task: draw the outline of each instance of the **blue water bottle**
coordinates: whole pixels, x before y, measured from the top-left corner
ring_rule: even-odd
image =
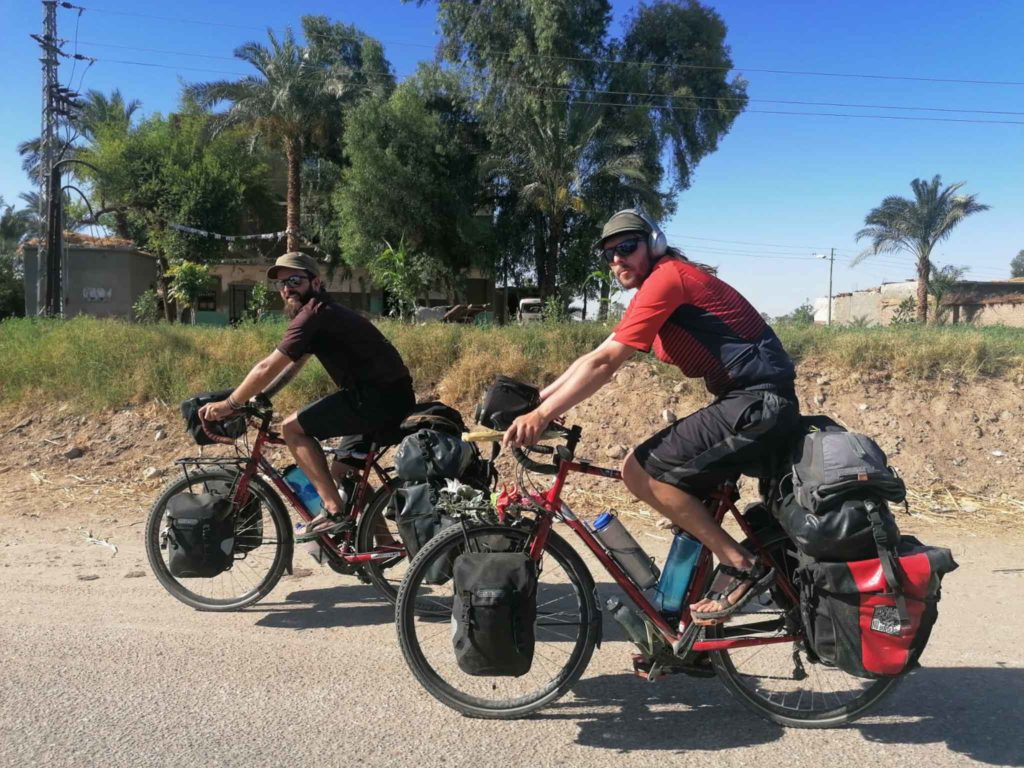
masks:
[[[283,478],[296,494],[303,505],[311,515],[316,516],[322,511],[322,502],[314,486],[302,469],[295,465],[291,465],[282,474]]]
[[[685,531],[679,531],[674,538],[659,581],[653,601],[655,608],[664,614],[680,614],[683,600],[690,583],[702,546],[701,542]]]

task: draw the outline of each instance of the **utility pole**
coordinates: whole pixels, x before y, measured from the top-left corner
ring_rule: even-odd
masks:
[[[831,247],[829,256],[822,254],[813,254],[818,258],[824,259],[828,257],[830,266],[829,271],[828,305],[827,316],[827,325],[831,327],[832,317],[832,302],[833,280],[833,276],[834,256],[835,248]]]
[[[40,217],[44,225],[37,251],[38,273],[45,271],[45,280],[39,279],[37,283],[37,310],[38,314],[53,315],[58,314],[61,303],[60,268],[60,256],[61,224],[58,209],[61,195],[59,177],[54,185],[53,174],[57,141],[57,119],[56,102],[59,87],[58,72],[59,44],[56,27],[57,0],[42,0],[43,10],[43,32],[41,37],[33,35],[42,48],[42,116],[40,156]]]

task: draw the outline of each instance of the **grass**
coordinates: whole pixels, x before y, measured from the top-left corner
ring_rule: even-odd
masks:
[[[83,411],[156,400],[174,404],[193,393],[237,384],[253,364],[276,346],[285,327],[281,323],[247,324],[232,328],[195,327],[174,325],[134,325],[119,321],[81,317],[71,320],[13,319],[0,322],[0,404],[64,401]],[[610,333],[610,327],[596,323],[538,324],[502,327],[443,325],[411,326],[384,320],[378,325],[401,352],[421,392],[433,391],[452,403],[473,400],[499,372],[538,383],[550,381],[579,355],[595,347]],[[957,327],[832,328],[782,325],[777,329],[787,349],[799,361],[840,371],[882,371],[910,380],[1015,376],[1024,374],[1024,329]],[[320,365],[308,365],[299,378],[281,395],[280,408],[292,408],[334,388]],[[679,379],[679,370],[651,361],[662,376]]]

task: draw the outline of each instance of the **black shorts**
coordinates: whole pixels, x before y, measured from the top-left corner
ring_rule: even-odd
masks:
[[[798,400],[792,392],[784,395],[769,391],[736,390],[725,395],[709,405],[681,419],[647,439],[634,450],[634,456],[642,468],[653,478],[697,496],[702,497],[726,480],[735,480],[741,474],[757,475],[767,454],[780,449],[797,427],[799,414]]]
[[[415,396],[410,379],[403,379],[396,382],[342,389],[308,405],[298,412],[298,421],[305,434],[320,440],[334,437],[368,433],[395,427],[410,413],[415,403]]]

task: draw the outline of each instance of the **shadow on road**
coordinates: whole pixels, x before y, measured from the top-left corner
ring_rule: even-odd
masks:
[[[255,623],[264,627],[301,630],[391,624],[394,620],[394,608],[372,587],[364,585],[345,585],[328,588],[302,590],[289,593],[283,602],[274,602],[261,603],[257,608],[266,614]]]
[[[538,715],[538,719],[571,719],[579,722],[578,744],[625,752],[654,749],[715,751],[768,743],[781,737],[784,729],[748,713],[715,679],[705,680],[675,676],[650,684],[627,674],[587,678],[574,685],[575,700],[558,703]],[[888,745],[943,744],[948,750],[991,765],[1024,766],[1024,719],[1020,703],[1024,698],[1024,669],[963,667],[922,669],[908,677],[872,714],[848,727],[859,731],[867,741]],[[614,706],[613,712],[587,713],[585,708]]]

